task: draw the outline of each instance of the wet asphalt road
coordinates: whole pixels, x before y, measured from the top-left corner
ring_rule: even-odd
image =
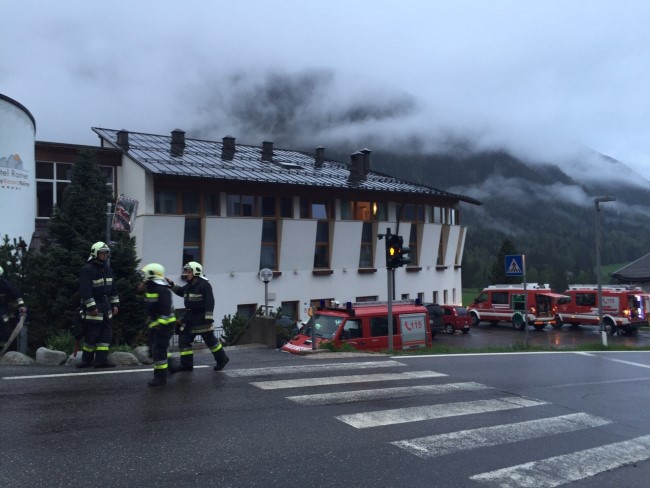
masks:
[[[146,487],[169,488],[182,486],[257,487],[454,487],[477,486],[470,477],[530,461],[574,455],[650,434],[645,417],[650,398],[650,356],[647,352],[580,354],[545,354],[445,355],[422,357],[319,353],[309,357],[293,356],[260,345],[227,347],[231,360],[225,371],[213,372],[211,354],[197,353],[195,372],[176,374],[165,388],[147,388],[151,367],[117,368],[109,372],[78,370],[66,367],[0,366],[0,474],[5,487]],[[425,460],[397,448],[392,443],[427,435],[530,421],[544,421],[567,414],[596,416],[606,424],[576,432],[471,450],[466,453]],[[434,342],[470,348],[516,344],[526,339],[526,333],[507,327],[484,324],[466,334],[437,335]],[[572,485],[582,487],[646,487],[650,472],[648,459],[585,477]],[[509,411],[454,416],[421,421],[407,417],[430,406],[440,413],[481,402],[494,402],[505,396],[533,398],[536,406]],[[600,331],[595,327],[529,330],[528,343],[561,347],[600,342]],[[381,393],[395,387],[444,387],[447,383],[479,385],[479,390],[372,399],[366,391]],[[361,430],[340,420],[375,411],[401,411],[404,423]],[[611,344],[650,345],[650,334],[643,330],[635,337],[609,337]],[[416,375],[397,382],[388,378],[359,383],[365,375],[384,372]],[[321,401],[326,394],[344,394],[336,403],[299,403]],[[341,384],[323,383],[323,377],[344,377]],[[603,452],[591,456],[597,469]],[[364,370],[359,369],[363,363],[373,363]]]

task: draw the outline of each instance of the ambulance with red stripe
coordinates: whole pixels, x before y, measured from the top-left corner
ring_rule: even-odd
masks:
[[[650,296],[641,287],[628,285],[602,285],[602,314],[604,326],[608,333],[613,334],[619,331],[626,333],[635,333],[640,326],[647,326],[650,315]],[[598,304],[598,286],[591,284],[573,284],[563,293],[567,298],[560,301],[557,311],[555,327],[560,329],[565,323],[573,326],[584,325],[599,325]]]
[[[548,284],[527,283],[524,289],[524,284],[505,284],[493,285],[486,287],[468,308],[472,322],[472,327],[477,327],[480,322],[488,322],[493,325],[503,322],[511,323],[516,330],[524,330],[524,324],[533,325],[535,329],[540,330],[555,323],[556,312],[558,300],[564,296],[554,292]]]
[[[349,302],[339,307],[320,307],[315,310],[309,320],[291,340],[282,346],[281,351],[299,354],[322,347],[326,342],[337,346],[348,344],[358,350],[371,351],[384,351],[389,349],[388,302]],[[432,339],[427,308],[411,300],[392,301],[393,350],[408,350],[431,347]]]

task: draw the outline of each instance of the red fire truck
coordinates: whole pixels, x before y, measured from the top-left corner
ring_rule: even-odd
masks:
[[[602,314],[604,326],[608,333],[613,334],[619,331],[626,333],[635,333],[641,325],[647,325],[650,314],[650,296],[637,286],[623,285],[602,285]],[[571,284],[564,294],[567,298],[560,301],[557,311],[555,327],[559,328],[566,324],[577,326],[581,324],[588,325],[599,325],[598,306],[598,286],[591,284]]]
[[[472,320],[472,324],[475,328],[482,321],[495,325],[501,322],[510,322],[516,330],[524,330],[524,324],[532,325],[538,330],[554,324],[557,304],[562,295],[554,292],[548,284],[527,283],[525,290],[523,284],[504,284],[487,286],[468,308]],[[527,312],[524,320],[524,310],[527,306]]]
[[[326,342],[333,342],[336,346],[344,343],[352,345],[355,349],[375,351],[388,350],[389,346],[388,327],[388,311],[387,302],[349,302],[343,307],[318,308],[296,336],[282,346],[282,351],[298,354],[311,350],[314,340],[317,347]],[[393,350],[404,350],[431,347],[432,340],[427,309],[411,300],[392,301]]]

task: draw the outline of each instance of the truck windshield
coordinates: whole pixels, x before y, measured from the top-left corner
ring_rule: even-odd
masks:
[[[312,327],[314,327],[316,337],[332,339],[336,333],[340,325],[343,321],[345,317],[319,314],[314,314],[300,332],[304,335],[311,336],[312,331]]]

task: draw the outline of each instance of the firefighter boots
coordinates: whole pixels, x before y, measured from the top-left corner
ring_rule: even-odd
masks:
[[[217,362],[213,369],[216,371],[220,371],[221,370],[226,366],[229,361],[229,357],[226,354],[223,348],[223,346],[213,353],[213,354]]]
[[[87,368],[91,366],[92,364],[89,362],[87,362],[83,360],[78,363],[77,363],[76,367],[79,368]]]
[[[148,382],[148,385],[153,387],[156,386],[162,386],[166,385],[167,381],[167,369],[154,369],[154,378]]]

